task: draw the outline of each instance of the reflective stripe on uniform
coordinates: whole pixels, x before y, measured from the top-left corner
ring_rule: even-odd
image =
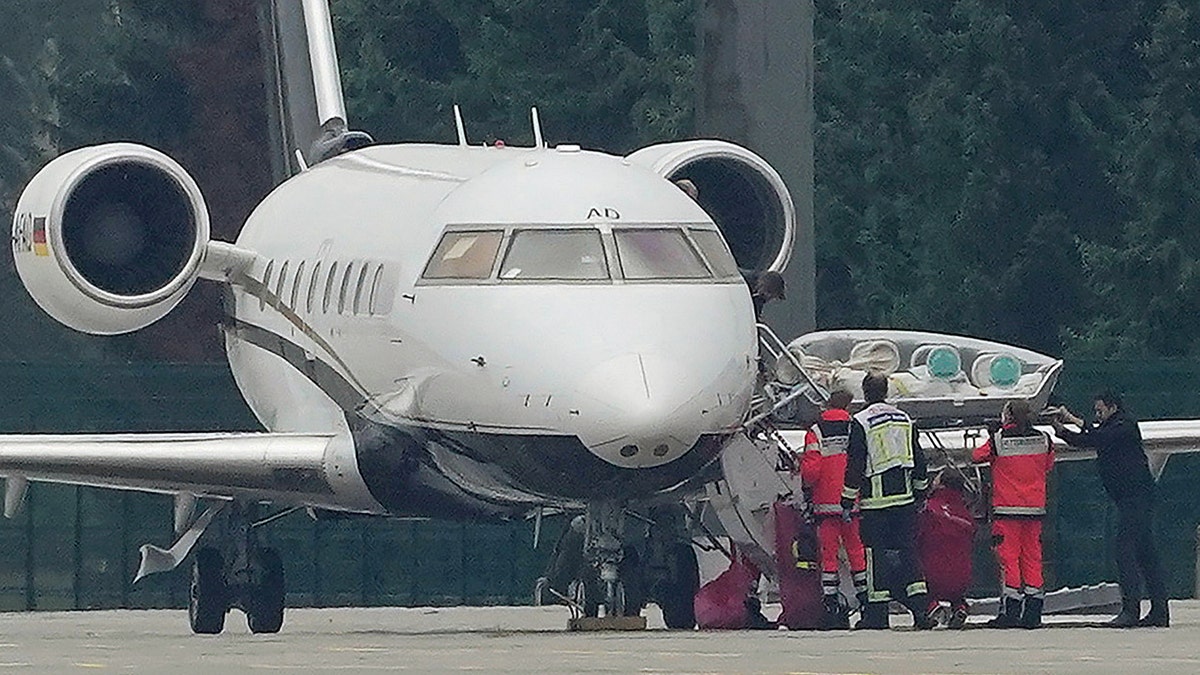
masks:
[[[909,504],[914,502],[915,498],[911,492],[904,494],[881,497],[864,498],[860,500],[859,508],[863,510],[874,510]]]
[[[842,499],[847,499],[854,500],[858,498],[859,494],[859,489],[846,486],[844,486],[841,495]]]
[[[812,426],[811,430],[817,440],[817,449],[823,457],[827,457],[846,454],[849,438],[848,434],[825,437],[822,433],[819,424]],[[813,446],[805,446],[808,448]]]
[[[927,593],[927,586],[925,581],[917,581],[907,585],[905,590],[906,594],[910,598],[914,596]]]
[[[1007,506],[997,505],[993,508],[996,516],[1038,516],[1045,515],[1046,511],[1044,507],[1028,506]]]
[[[865,433],[867,446],[866,474],[870,476],[878,475],[892,468],[901,467],[914,468],[914,454],[912,442],[913,425],[911,419],[899,409],[884,403],[876,403],[857,413],[854,418],[862,427]]]
[[[1047,437],[1041,433],[1031,436],[1007,436],[1001,431],[996,433],[995,451],[997,456],[1002,457],[1024,456],[1046,454],[1052,450]]]
[[[820,515],[842,515],[843,510],[840,504],[822,504],[818,503],[813,505],[813,513]]]

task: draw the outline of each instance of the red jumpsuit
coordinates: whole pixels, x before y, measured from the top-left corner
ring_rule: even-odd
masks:
[[[967,605],[965,596],[972,579],[972,555],[976,525],[961,491],[942,485],[933,490],[918,515],[918,551],[926,581],[931,605],[943,600],[950,602],[953,610],[965,611]]]
[[[987,442],[973,452],[975,462],[992,463],[994,533],[999,539],[997,553],[1002,571],[1005,597],[1020,598],[1023,591],[1026,596],[1041,598],[1044,594],[1042,563],[1042,520],[1045,514],[1047,477],[1054,464],[1053,445],[1048,435],[1031,427],[1021,430],[1010,424],[991,436]]]
[[[847,463],[846,449],[849,437],[850,415],[845,409],[831,409],[822,412],[821,420],[807,432],[800,468],[802,484],[811,492],[814,512],[817,517],[818,538],[821,550],[823,595],[834,596],[838,591],[838,552],[840,546],[844,546],[849,560],[856,592],[860,594],[866,592],[866,562],[857,513],[848,523],[842,519],[841,498]]]

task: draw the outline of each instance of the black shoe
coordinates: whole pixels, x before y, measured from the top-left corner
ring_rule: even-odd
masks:
[[[1123,609],[1118,615],[1105,624],[1107,627],[1116,628],[1130,628],[1137,627],[1139,623],[1138,615],[1136,610]]]
[[[869,603],[861,607],[861,618],[855,625],[855,630],[886,630],[890,627],[889,623],[888,606],[888,602],[879,602],[877,603]]]
[[[1021,625],[1021,602],[1020,598],[1004,597],[1000,615],[986,623],[986,626],[990,628],[1014,628]]]
[[[907,598],[903,603],[913,616],[914,627],[918,630],[928,630],[933,628],[938,624],[930,609],[927,594],[922,593]]]
[[[965,627],[969,613],[969,607],[965,605],[959,605],[951,609],[950,613],[950,617],[947,624],[950,629],[961,629]]]
[[[1022,628],[1031,629],[1040,628],[1042,624],[1041,620],[1044,598],[1027,596],[1024,601],[1024,605],[1021,616],[1020,625]]]
[[[1169,627],[1170,622],[1167,604],[1164,600],[1163,602],[1159,603],[1152,602],[1151,607],[1149,612],[1137,622],[1137,627]]]
[[[841,596],[837,595],[826,595],[823,600],[824,610],[820,625],[820,630],[844,630],[850,628],[849,617],[849,610]]]

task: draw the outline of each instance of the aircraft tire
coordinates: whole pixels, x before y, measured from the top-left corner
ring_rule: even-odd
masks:
[[[695,552],[690,544],[680,544],[673,549],[673,573],[671,578],[658,585],[656,596],[657,602],[662,612],[665,625],[671,629],[692,630],[696,625],[694,603],[695,595],[699,588],[699,571],[697,558]]]
[[[265,548],[256,552],[261,572],[260,582],[253,588],[251,596],[248,600],[246,613],[248,626],[251,632],[257,634],[271,634],[280,632],[283,622],[285,599],[285,583],[281,556],[275,549]]]
[[[220,634],[223,630],[225,618],[228,609],[228,591],[224,576],[224,560],[219,550],[209,547],[198,550],[193,561],[189,593],[189,623],[193,632],[199,634]]]

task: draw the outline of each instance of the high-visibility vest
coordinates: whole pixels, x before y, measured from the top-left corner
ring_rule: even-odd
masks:
[[[925,477],[914,478],[914,470],[917,465],[913,440],[914,424],[908,415],[894,406],[882,402],[873,404],[853,416],[854,424],[859,424],[864,432],[866,448],[865,467],[862,486],[859,490],[843,489],[842,497],[859,496],[859,508],[866,511],[901,506],[915,502],[915,491],[925,489]]]

